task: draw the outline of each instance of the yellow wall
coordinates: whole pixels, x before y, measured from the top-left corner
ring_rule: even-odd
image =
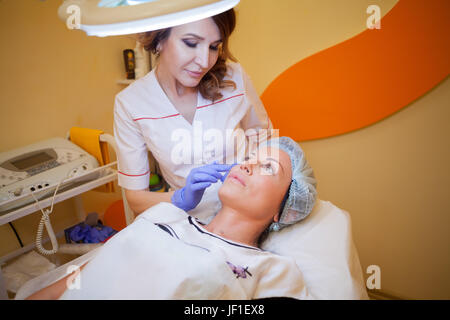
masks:
[[[125,86],[116,84],[116,80],[124,77],[123,49],[134,48],[135,42],[128,36],[104,38],[87,37],[84,32],[67,29],[64,22],[57,17],[57,9],[62,2],[55,0],[7,0],[0,2],[0,41],[2,48],[0,55],[0,152],[53,137],[64,137],[72,126],[76,126],[100,129],[108,133],[113,134],[113,110],[114,96]],[[69,200],[55,206],[51,219],[55,230],[62,230],[77,223],[73,202]],[[103,213],[111,202],[120,198],[120,194],[106,194],[95,192],[91,192],[82,195],[85,211]],[[40,217],[39,212],[13,222],[24,244],[33,242]],[[0,229],[0,256],[20,247],[11,228],[4,224]]]
[[[352,218],[354,237],[364,272],[368,265],[381,266],[381,284],[383,292],[406,298],[450,298],[449,216],[450,152],[447,146],[450,132],[447,121],[450,117],[450,83],[448,79],[424,96],[394,115],[369,127],[342,136],[300,143],[317,175],[319,198],[330,201],[349,212]],[[112,134],[113,106],[114,95],[124,87],[116,84],[116,80],[123,77],[122,49],[135,47],[130,37],[114,37],[106,38],[88,37],[80,31],[69,31],[56,15],[57,8],[61,2],[54,0],[2,0],[0,4],[0,68],[0,152],[55,136],[64,136],[71,126],[92,127]],[[396,4],[397,0],[341,0],[242,0],[237,8],[238,20],[237,29],[231,40],[231,49],[249,74],[260,94],[275,77],[291,65],[315,53],[352,37],[366,28],[366,7],[371,4],[379,4],[383,16]],[[76,222],[71,200],[56,206],[52,220],[57,231]],[[86,211],[102,212],[119,194],[107,195],[89,191],[83,198]],[[39,216],[35,214],[15,222],[15,226],[26,243],[33,241]],[[0,256],[17,248],[17,242],[9,226],[0,226]]]

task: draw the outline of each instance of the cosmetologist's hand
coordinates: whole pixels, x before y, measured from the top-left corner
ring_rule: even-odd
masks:
[[[183,188],[176,190],[171,200],[174,205],[187,212],[195,208],[200,203],[206,188],[217,182],[219,180],[224,181],[229,171],[235,165],[217,164],[217,162],[192,169],[186,180],[186,184]],[[224,175],[220,174],[225,171]]]

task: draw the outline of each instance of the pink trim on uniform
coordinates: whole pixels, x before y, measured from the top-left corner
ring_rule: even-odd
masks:
[[[126,174],[119,171],[117,172],[119,173],[126,176],[133,177],[143,176],[149,173],[150,171],[145,172],[144,174],[132,175]]]
[[[177,114],[175,114],[163,117],[159,117],[155,118],[147,117],[133,119],[133,121],[146,120],[156,120],[169,118],[178,116],[181,114],[179,113]],[[200,106],[196,108],[199,109],[211,106],[228,100],[237,97],[245,95],[243,94],[244,93],[240,94],[226,98],[222,100],[203,106]]]

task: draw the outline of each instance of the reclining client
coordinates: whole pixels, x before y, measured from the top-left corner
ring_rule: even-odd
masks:
[[[219,191],[219,198],[223,206],[208,224],[204,224],[171,203],[160,203],[140,214],[133,223],[118,233],[102,246],[91,260],[82,266],[77,278],[69,275],[32,295],[27,299],[253,299],[275,297],[289,297],[299,299],[312,299],[304,283],[302,274],[292,258],[261,250],[258,246],[267,234],[293,224],[307,217],[314,205],[316,198],[316,181],[312,170],[298,144],[288,137],[272,138],[259,147],[257,153],[243,163],[233,166],[228,173]]]

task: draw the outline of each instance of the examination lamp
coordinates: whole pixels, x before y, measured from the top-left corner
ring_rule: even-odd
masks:
[[[69,25],[67,21],[71,21],[72,29],[80,29],[90,36],[96,36],[103,37],[108,36],[132,34],[166,28],[196,21],[219,14],[232,8],[238,4],[240,0],[65,0],[58,10],[58,16]]]

